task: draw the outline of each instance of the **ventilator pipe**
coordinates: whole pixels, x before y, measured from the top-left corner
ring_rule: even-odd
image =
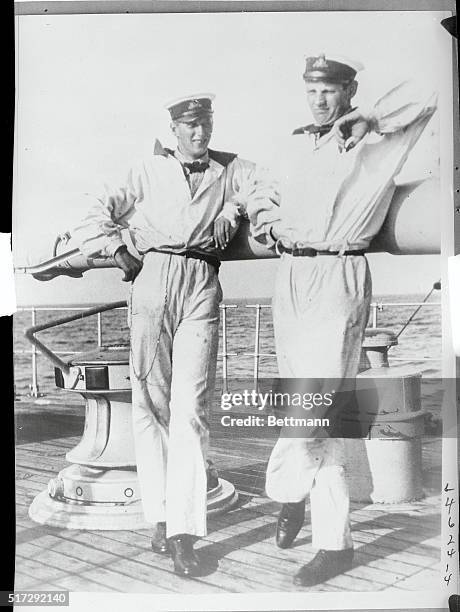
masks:
[[[379,233],[372,242],[369,249],[370,252],[387,252],[393,254],[438,254],[440,250],[440,218],[438,205],[440,189],[438,180],[430,179],[400,185],[396,187],[387,216]],[[56,242],[54,251],[67,250],[39,264],[32,266],[20,266],[15,268],[15,272],[32,274],[37,280],[48,280],[63,275],[80,278],[84,272],[93,268],[112,268],[117,266],[112,258],[90,258],[83,255],[66,232],[66,239]],[[278,257],[275,251],[258,242],[251,236],[249,222],[243,219],[237,232],[229,246],[222,255],[223,261],[239,260],[268,259]]]

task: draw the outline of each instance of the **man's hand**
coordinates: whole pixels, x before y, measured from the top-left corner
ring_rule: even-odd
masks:
[[[283,232],[282,228],[278,225],[275,225],[270,228],[269,232],[271,237],[275,242],[275,246],[279,244],[286,248],[295,248],[297,243],[294,243],[288,235]]]
[[[116,264],[126,275],[122,278],[123,281],[128,282],[133,281],[137,276],[141,270],[143,266],[143,262],[138,259],[129,253],[126,246],[122,246],[116,251],[114,255],[114,260]]]
[[[334,124],[333,133],[339,145],[339,148],[348,151],[357,145],[371,129],[371,124],[370,119],[361,114],[361,112],[357,109],[338,119]]]
[[[221,250],[225,249],[230,241],[231,237],[232,227],[231,222],[227,218],[223,217],[219,217],[214,224],[214,241],[216,246]]]

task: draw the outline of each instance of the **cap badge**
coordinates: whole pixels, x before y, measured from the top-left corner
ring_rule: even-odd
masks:
[[[200,104],[199,100],[195,99],[194,100],[190,100],[188,104],[188,110],[192,110],[200,106]]]
[[[315,61],[313,64],[313,68],[324,69],[328,68],[328,64],[325,58],[325,54],[321,54]]]

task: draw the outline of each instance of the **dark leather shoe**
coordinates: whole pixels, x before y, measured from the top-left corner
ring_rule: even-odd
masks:
[[[301,568],[294,578],[294,584],[301,586],[312,586],[323,583],[330,579],[351,569],[353,558],[353,548],[349,548],[342,550],[320,550],[310,562]]]
[[[200,569],[200,561],[193,548],[193,537],[187,534],[180,534],[167,539],[169,549],[174,563],[174,570],[176,574],[187,577],[196,575]]]
[[[300,502],[283,504],[278,518],[276,534],[276,543],[279,548],[287,548],[291,546],[302,526],[304,522],[305,512],[305,499]]]
[[[153,551],[162,554],[168,553],[168,546],[166,536],[166,522],[160,522],[155,525],[153,534],[151,540],[151,547]]]

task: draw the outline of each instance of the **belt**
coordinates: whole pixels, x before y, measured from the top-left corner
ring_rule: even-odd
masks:
[[[328,256],[337,256],[342,255],[346,256],[350,255],[357,256],[361,256],[365,255],[366,251],[362,249],[360,250],[353,250],[345,251],[342,253],[339,251],[317,250],[313,248],[309,247],[292,249],[284,247],[280,242],[276,245],[276,249],[279,254],[286,253],[296,257],[296,256],[305,257]]]
[[[154,252],[182,256],[188,258],[197,259],[205,262],[214,267],[214,268],[218,274],[221,263],[217,257],[199,252],[195,251],[172,252],[172,251],[163,250],[151,248],[143,253]]]

